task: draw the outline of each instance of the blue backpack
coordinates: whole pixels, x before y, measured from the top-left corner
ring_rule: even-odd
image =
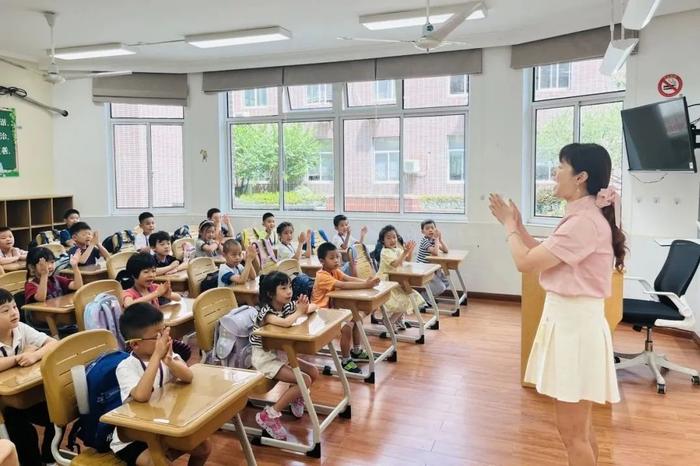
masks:
[[[293,294],[292,300],[296,301],[300,295],[306,295],[310,299],[312,295],[313,289],[315,283],[315,279],[303,273],[300,273],[292,278],[291,282]]]
[[[100,417],[106,413],[122,405],[120,389],[116,374],[117,366],[131,354],[121,351],[113,351],[100,356],[85,367],[81,366],[74,367],[71,371],[76,392],[80,416],[73,426],[69,435],[68,442],[68,447],[75,450],[76,438],[80,439],[85,446],[93,448],[100,452],[109,452],[114,430],[114,426],[100,422]]]

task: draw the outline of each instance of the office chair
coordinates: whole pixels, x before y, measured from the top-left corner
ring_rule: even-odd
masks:
[[[700,385],[700,373],[696,370],[684,367],[667,360],[663,354],[656,353],[653,348],[652,331],[654,327],[669,327],[692,331],[695,327],[695,317],[684,296],[700,263],[700,245],[688,240],[675,240],[671,245],[667,258],[652,287],[646,280],[640,277],[625,277],[625,279],[639,281],[650,300],[623,299],[623,314],[622,321],[632,324],[636,332],[646,328],[645,350],[641,353],[635,354],[615,353],[616,369],[625,369],[640,365],[647,365],[656,378],[658,394],[666,393],[666,383],[660,372],[660,367],[690,375],[693,385]]]

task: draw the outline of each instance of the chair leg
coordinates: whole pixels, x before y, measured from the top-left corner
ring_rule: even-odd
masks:
[[[637,353],[621,353],[615,352],[613,356],[626,360],[637,358],[639,356],[644,354],[643,352]]]
[[[621,362],[615,364],[615,368],[618,370],[622,369],[626,369],[637,366],[644,365],[648,365],[649,356],[646,352],[635,355],[631,355],[635,357],[629,358],[622,358]]]
[[[659,358],[658,363],[661,367],[667,368],[667,369],[685,374],[692,377],[696,377],[700,375],[700,373],[696,370],[679,365],[675,363],[671,362],[664,358]]]
[[[656,356],[653,351],[648,354],[648,366],[654,375],[658,384],[665,385],[665,380],[660,372],[658,361]]]

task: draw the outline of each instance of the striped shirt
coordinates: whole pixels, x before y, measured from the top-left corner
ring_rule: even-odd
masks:
[[[436,244],[436,240],[425,236],[421,240],[418,250],[416,261],[420,263],[426,263],[428,262],[426,258],[433,254],[429,250],[429,248],[433,248]]]
[[[253,331],[250,336],[249,340],[252,346],[262,347],[262,340],[260,336],[254,334],[255,330],[261,328],[264,324],[265,318],[269,312],[279,317],[284,318],[296,312],[296,305],[293,301],[283,306],[282,311],[276,311],[271,305],[266,305],[259,308],[253,327]]]

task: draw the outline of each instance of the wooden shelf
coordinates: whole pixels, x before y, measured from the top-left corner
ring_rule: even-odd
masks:
[[[64,224],[63,216],[66,210],[73,208],[73,201],[71,196],[63,196],[59,197],[53,197],[52,202],[53,218],[52,222],[58,224]]]
[[[63,228],[63,215],[65,211],[73,206],[73,197],[68,195],[61,195],[57,196],[47,196],[13,197],[0,199],[0,226],[5,225],[12,229],[15,239],[15,245],[26,250],[37,234],[46,230]]]
[[[46,225],[52,223],[52,200],[49,198],[44,198],[42,199],[33,199],[29,200],[30,208],[30,213],[31,223],[34,225]]]

